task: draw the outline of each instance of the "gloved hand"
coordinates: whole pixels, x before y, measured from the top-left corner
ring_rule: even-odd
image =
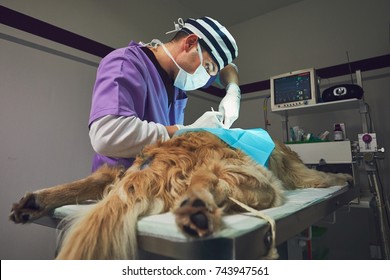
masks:
[[[230,128],[234,121],[238,118],[239,114],[241,94],[240,90],[237,84],[233,83],[229,83],[227,87],[226,86],[226,91],[227,91],[225,96],[221,101],[219,105],[219,112],[223,114],[223,119],[222,121],[226,129]]]
[[[212,111],[206,111],[201,117],[196,120],[193,124],[185,126],[181,125],[176,125],[179,129],[188,128],[222,128],[223,126],[222,122],[221,121],[223,117],[223,116],[220,112]]]

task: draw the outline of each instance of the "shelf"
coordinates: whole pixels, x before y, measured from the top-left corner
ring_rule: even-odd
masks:
[[[288,116],[293,116],[305,114],[318,113],[351,109],[360,109],[360,99],[347,99],[343,100],[331,102],[325,102],[316,104],[308,105],[286,109],[276,110],[271,112],[279,115],[284,116],[287,111]]]

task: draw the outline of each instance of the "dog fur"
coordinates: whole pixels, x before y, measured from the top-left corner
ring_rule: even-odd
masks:
[[[132,259],[137,257],[136,226],[139,217],[173,211],[178,227],[187,235],[194,237],[204,237],[212,234],[221,228],[221,218],[223,214],[243,211],[240,207],[227,198],[231,197],[251,207],[260,210],[284,204],[283,191],[287,189],[308,188],[323,188],[334,185],[343,185],[352,180],[351,175],[326,173],[307,168],[300,159],[297,154],[284,145],[275,141],[276,146],[270,157],[268,169],[255,163],[251,158],[238,149],[233,149],[210,132],[187,132],[168,141],[147,146],[136,159],[132,167],[126,170],[120,167],[103,166],[97,171],[82,180],[38,190],[32,193],[28,193],[17,203],[13,204],[10,219],[16,223],[27,223],[48,214],[55,208],[65,205],[78,203],[88,200],[98,200],[92,207],[72,218],[65,231],[57,259]]]

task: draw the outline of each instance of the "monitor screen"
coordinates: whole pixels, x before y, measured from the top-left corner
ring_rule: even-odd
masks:
[[[312,94],[311,89],[310,72],[305,72],[300,74],[284,77],[274,80],[274,92],[275,90],[274,100],[275,104],[280,104],[284,103],[311,99]]]
[[[317,96],[316,92],[317,88],[315,73],[315,71],[312,67],[308,69],[305,69],[291,72],[276,76],[270,78],[271,90],[271,108],[273,111],[280,110],[291,109],[295,107],[303,106],[308,105],[315,104],[317,100]]]

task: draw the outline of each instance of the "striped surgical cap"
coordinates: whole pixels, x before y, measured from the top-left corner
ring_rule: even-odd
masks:
[[[186,32],[190,34],[196,34],[200,38],[200,42],[202,46],[206,48],[206,49],[212,57],[218,64],[220,70],[233,61],[238,55],[238,48],[235,40],[226,28],[219,23],[215,20],[209,17],[203,17],[196,20],[191,18],[186,20],[181,30]]]

